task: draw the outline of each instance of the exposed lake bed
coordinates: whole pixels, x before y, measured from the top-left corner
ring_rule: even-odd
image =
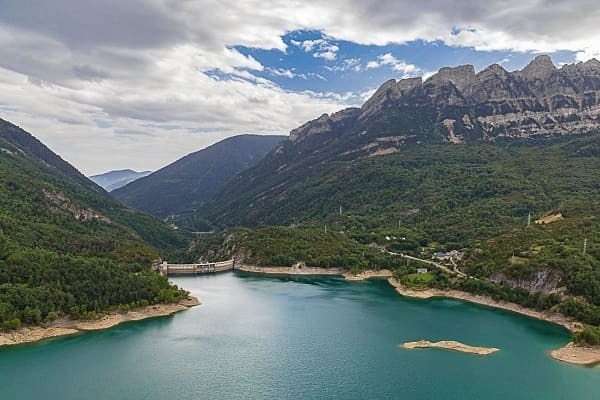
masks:
[[[455,351],[477,355],[489,355],[501,350],[493,347],[484,347],[468,345],[460,342],[447,340],[443,341],[433,342],[426,340],[418,340],[420,341],[406,342],[398,346],[402,348],[410,349],[434,348]]]

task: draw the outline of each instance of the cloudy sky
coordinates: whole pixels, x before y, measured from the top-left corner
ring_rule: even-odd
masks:
[[[196,151],[226,137],[244,133],[285,134],[307,120],[350,106],[360,105],[385,79],[428,75],[445,65],[473,64],[478,71],[491,63],[499,63],[509,70],[521,69],[538,53],[550,54],[557,66],[600,56],[600,9],[595,1],[523,0],[454,1],[348,0],[306,1],[260,0],[0,0],[0,116],[28,130],[87,175],[123,168],[155,170],[192,151]]]

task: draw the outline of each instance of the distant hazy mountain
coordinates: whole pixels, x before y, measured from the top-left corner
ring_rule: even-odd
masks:
[[[133,207],[163,218],[173,214],[189,213],[212,197],[216,193],[236,174],[256,164],[280,142],[287,137],[280,136],[241,135],[226,139],[202,150],[192,153],[157,171],[112,192],[116,198]]]
[[[129,183],[146,176],[152,173],[152,171],[145,171],[139,172],[129,169],[123,170],[117,170],[104,173],[92,176],[88,178],[109,192],[115,190],[128,184]]]

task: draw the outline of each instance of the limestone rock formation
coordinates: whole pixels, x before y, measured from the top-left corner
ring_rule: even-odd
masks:
[[[595,59],[556,68],[549,56],[539,55],[520,71],[508,72],[500,65],[494,64],[477,73],[472,65],[445,67],[425,81],[419,78],[386,81],[361,108],[350,108],[331,115],[326,114],[292,131],[289,138],[293,142],[299,142],[310,136],[317,135],[324,136],[336,132],[345,135],[368,134],[375,137],[385,123],[385,136],[412,133],[419,135],[435,132],[439,135],[435,138],[454,143],[462,143],[467,140],[492,140],[503,137],[524,138],[539,135],[559,135],[585,133],[600,128],[600,61]]]

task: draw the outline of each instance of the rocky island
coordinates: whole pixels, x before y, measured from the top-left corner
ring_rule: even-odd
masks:
[[[451,341],[443,340],[445,341],[432,342],[425,340],[421,340],[413,342],[407,342],[398,346],[407,349],[430,348],[436,348],[455,351],[479,355],[488,355],[498,351],[501,349],[490,347],[492,348],[473,346],[464,344],[457,341]]]

